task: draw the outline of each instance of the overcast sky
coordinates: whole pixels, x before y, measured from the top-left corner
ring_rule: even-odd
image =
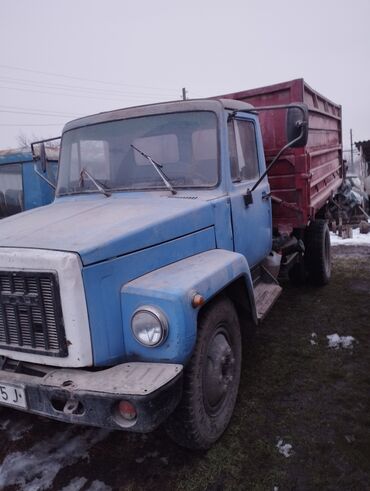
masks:
[[[174,0],[58,0],[0,0],[0,149],[17,146],[17,136],[22,133],[29,137],[50,137],[59,135],[65,122],[77,116],[138,104],[178,99],[185,85],[190,97],[200,97],[236,91],[302,77],[315,89],[343,106],[344,144],[348,145],[349,128],[353,128],[355,141],[370,139],[370,28],[370,0],[312,0],[308,1],[288,0],[187,0],[182,2]]]

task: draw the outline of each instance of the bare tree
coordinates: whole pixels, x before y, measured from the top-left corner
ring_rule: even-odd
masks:
[[[19,149],[23,151],[31,151],[31,143],[44,140],[46,138],[32,134],[32,136],[28,136],[24,133],[20,132],[17,137],[17,141]],[[60,139],[56,139],[45,143],[45,147],[47,158],[53,160],[57,160],[59,155],[60,143]],[[36,156],[40,156],[40,145],[36,145],[34,148],[34,152]]]
[[[30,150],[31,143],[32,143],[36,141],[41,141],[46,139],[42,136],[40,136],[33,134],[31,135],[33,136],[28,136],[23,132],[21,131],[17,136],[17,143],[19,148],[23,150],[24,149]],[[59,149],[60,143],[61,142],[57,139],[49,142],[47,142],[45,146],[49,149]]]

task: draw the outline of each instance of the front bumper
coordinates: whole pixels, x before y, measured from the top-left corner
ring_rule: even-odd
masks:
[[[97,371],[89,371],[78,369],[53,368],[16,362],[11,362],[8,367],[7,360],[2,359],[2,369],[0,369],[0,388],[2,384],[25,390],[27,408],[11,406],[21,410],[52,418],[64,422],[140,432],[150,432],[161,424],[175,408],[181,398],[182,388],[182,365],[155,363],[126,363],[110,368]],[[136,419],[131,421],[123,419],[118,412],[118,403],[123,400],[133,403],[137,413]],[[8,405],[1,401],[1,390],[0,393],[0,405]]]

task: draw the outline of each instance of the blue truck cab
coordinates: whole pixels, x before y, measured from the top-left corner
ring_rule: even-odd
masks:
[[[107,112],[71,121],[63,130],[56,197],[53,203],[9,218],[0,223],[0,403],[67,422],[134,431],[147,432],[164,423],[170,436],[182,445],[192,448],[207,448],[220,437],[230,420],[236,400],[240,375],[242,333],[266,314],[281,290],[269,266],[272,255],[272,225],[270,193],[258,116],[248,104],[231,100],[195,100],[156,104]],[[259,186],[249,192],[260,178]]]
[[[4,218],[26,210],[31,209],[51,203],[54,198],[54,191],[43,178],[44,176],[52,181],[55,181],[58,167],[58,159],[56,155],[47,159],[45,171],[41,172],[37,169],[37,164],[35,169],[35,162],[31,150],[0,150],[0,218]]]

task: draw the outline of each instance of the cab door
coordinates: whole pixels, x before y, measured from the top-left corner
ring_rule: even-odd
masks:
[[[244,255],[247,259],[251,268],[263,260],[272,249],[272,222],[270,192],[270,186],[266,176],[252,193],[252,200],[251,204],[246,204],[245,197],[247,190],[251,190],[260,176],[265,170],[265,161],[261,134],[257,117],[251,114],[238,113],[228,123],[230,166],[232,185],[230,195],[232,215],[234,250]]]

